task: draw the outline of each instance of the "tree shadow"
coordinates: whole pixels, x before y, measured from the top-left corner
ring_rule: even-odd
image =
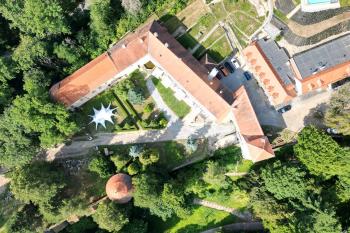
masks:
[[[313,125],[319,128],[324,129],[328,127],[324,124],[324,120],[325,112],[327,108],[327,104],[323,103],[322,103],[320,104],[319,104],[315,107],[311,109],[310,110],[308,115],[304,117],[304,124],[305,126],[309,125]]]

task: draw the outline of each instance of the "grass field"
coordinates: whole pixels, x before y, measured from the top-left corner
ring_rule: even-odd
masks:
[[[213,45],[210,48],[208,52],[211,57],[217,62],[220,62],[232,52],[232,50],[228,41],[226,37],[223,37]]]
[[[350,0],[340,0],[340,3],[341,7],[345,7],[350,6]]]
[[[179,118],[183,118],[184,117],[190,112],[191,108],[183,101],[182,100],[180,101],[174,96],[174,92],[169,88],[167,88],[162,84],[160,80],[156,78],[152,78],[152,80],[157,89],[161,96],[164,101],[167,105]]]
[[[237,27],[247,35],[249,36],[255,32],[259,27],[261,24],[260,22],[253,18],[241,12],[237,11],[230,17],[230,21]]]
[[[207,48],[211,45],[217,40],[221,37],[224,36],[225,36],[225,31],[220,27],[219,27],[210,35],[211,36],[207,38],[202,45],[206,48]]]
[[[217,21],[216,17],[213,14],[209,13],[200,18],[195,26],[191,28],[189,32],[192,37],[199,41],[211,30],[217,22]]]
[[[191,233],[200,232],[212,228],[219,226],[228,224],[233,223],[236,219],[234,216],[226,212],[216,210],[205,207],[199,206],[194,207],[191,215],[184,219],[172,218],[164,222],[159,219],[151,220],[150,229],[153,229],[152,233],[164,232],[167,233]]]
[[[207,13],[207,9],[203,1],[201,0],[196,0],[188,6],[183,10],[177,14],[177,18],[187,27],[189,28],[193,26],[201,17]]]
[[[211,4],[210,7],[215,16],[218,20],[222,20],[226,18],[227,16],[227,14],[223,4],[221,3],[223,2],[217,2],[219,3]]]
[[[231,24],[230,25],[230,26],[239,42],[243,48],[246,47],[247,43],[246,41],[247,39],[236,27]]]

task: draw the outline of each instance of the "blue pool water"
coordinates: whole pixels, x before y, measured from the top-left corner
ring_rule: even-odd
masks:
[[[308,3],[311,4],[325,3],[329,3],[332,1],[330,0],[307,0]]]

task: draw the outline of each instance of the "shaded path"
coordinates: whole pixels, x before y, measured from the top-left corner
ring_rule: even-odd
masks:
[[[214,209],[227,212],[231,214],[236,216],[241,219],[248,222],[252,221],[252,217],[250,213],[248,212],[240,212],[233,208],[223,206],[216,203],[196,198],[193,201],[193,203],[199,205]]]
[[[209,138],[220,139],[235,132],[235,128],[232,123],[220,124],[210,122],[199,125],[184,124],[182,121],[178,120],[176,122],[172,122],[166,129],[158,130],[144,130],[128,132],[114,133],[98,133],[93,141],[86,141],[85,137],[77,137],[72,139],[72,143],[69,145],[61,144],[54,148],[47,150],[45,156],[47,160],[52,160],[59,158],[75,157],[84,155],[97,146],[104,145],[115,145],[122,144],[141,143],[187,139],[191,137],[195,139],[200,138]]]
[[[224,232],[235,232],[239,233],[244,232],[263,232],[264,228],[261,222],[252,222],[246,223],[242,222],[244,223],[235,223],[219,227],[201,232],[202,233],[215,233],[221,230],[224,230]]]

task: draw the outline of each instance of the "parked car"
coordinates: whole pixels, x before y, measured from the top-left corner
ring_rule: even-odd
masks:
[[[232,58],[231,61],[233,65],[235,68],[236,69],[237,69],[241,66],[240,65],[237,59],[236,58]]]
[[[279,109],[278,110],[279,113],[284,113],[290,110],[291,110],[292,106],[291,108],[291,105],[287,105]]]
[[[223,76],[222,72],[219,71],[216,75],[215,77],[220,80],[221,80]]]
[[[219,69],[223,74],[225,77],[229,75],[230,73],[230,72],[227,68],[222,65],[221,66],[220,64]]]
[[[249,72],[247,71],[246,70],[243,74],[246,79],[247,81],[248,79],[248,81],[252,78]]]
[[[225,62],[224,65],[230,72],[230,73],[234,73],[235,69],[233,65],[232,66],[229,62]]]

